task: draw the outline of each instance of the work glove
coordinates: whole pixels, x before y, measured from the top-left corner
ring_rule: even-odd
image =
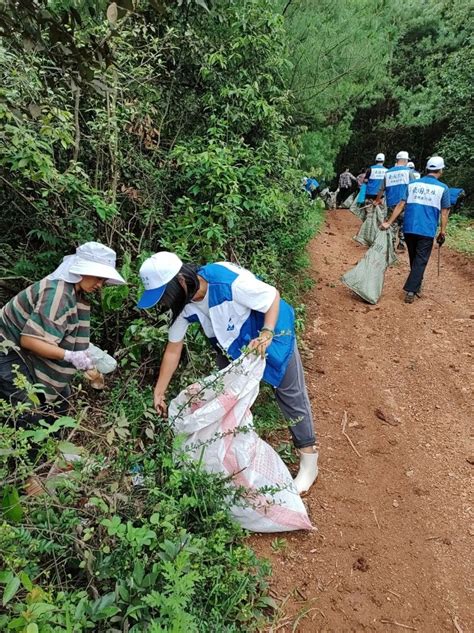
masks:
[[[436,241],[440,247],[441,246],[445,243],[446,238],[446,234],[440,232],[437,237],[436,240]]]
[[[81,370],[89,370],[94,368],[94,365],[87,351],[73,351],[65,350],[64,361],[71,363],[76,369]]]

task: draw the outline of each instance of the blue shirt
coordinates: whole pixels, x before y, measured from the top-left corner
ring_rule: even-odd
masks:
[[[449,188],[450,202],[450,206],[454,206],[456,204],[461,193],[464,193],[464,190],[461,188]]]
[[[414,234],[431,238],[435,237],[437,230],[441,209],[450,207],[449,190],[447,186],[431,175],[427,175],[409,184],[406,199],[406,203],[404,217],[404,233]]]
[[[366,195],[370,195],[374,196],[378,194],[382,183],[384,179],[387,168],[380,164],[376,164],[370,167],[370,173],[367,184]]]
[[[309,192],[319,187],[319,183],[316,179],[312,178],[308,178],[308,179],[305,186],[305,190]]]
[[[385,189],[386,203],[388,207],[394,207],[402,200],[406,200],[408,185],[410,181],[410,170],[407,166],[395,166],[389,169],[385,174]]]

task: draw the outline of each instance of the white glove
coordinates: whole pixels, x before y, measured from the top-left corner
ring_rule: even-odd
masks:
[[[89,370],[94,368],[94,365],[87,351],[73,351],[65,350],[64,361],[71,363],[76,369],[81,370]]]

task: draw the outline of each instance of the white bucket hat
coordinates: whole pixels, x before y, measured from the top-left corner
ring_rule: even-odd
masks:
[[[98,242],[88,242],[76,248],[76,254],[64,257],[63,261],[60,265],[53,273],[47,277],[51,280],[60,280],[71,283],[77,283],[86,275],[104,278],[108,284],[115,285],[122,285],[127,283],[116,269],[116,254],[114,250]]]
[[[426,169],[432,171],[437,171],[445,168],[445,164],[443,158],[439,156],[434,156],[430,158],[429,158],[427,162]]]
[[[383,153],[378,153],[375,158],[375,161],[378,162],[384,162],[385,160],[385,154]]]
[[[408,162],[407,166],[412,169],[416,168],[415,167],[415,166],[414,162],[410,161],[411,162]]]
[[[396,156],[396,160],[409,160],[409,153],[405,151],[399,151]]]

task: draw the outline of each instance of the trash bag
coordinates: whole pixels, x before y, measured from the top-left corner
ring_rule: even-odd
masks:
[[[366,217],[357,235],[353,239],[365,246],[371,246],[373,243],[377,235],[379,225],[384,221],[386,212],[381,204],[376,206],[368,206],[366,209]]]
[[[357,202],[356,198],[351,205],[349,209],[353,214],[364,222],[366,217],[366,209],[364,206],[360,206]]]
[[[377,229],[377,235],[372,245],[357,265],[341,277],[342,282],[363,299],[369,303],[376,304],[381,296],[384,282],[384,277],[386,269],[397,262],[397,258],[395,254],[391,232]]]
[[[321,191],[320,196],[323,201],[325,204],[327,209],[331,209],[335,208],[335,204],[336,194],[335,192],[331,192],[327,187]]]
[[[311,530],[312,526],[303,503],[295,487],[290,473],[278,454],[255,433],[250,408],[257,396],[266,361],[253,354],[234,361],[226,368],[185,389],[169,405],[169,418],[175,432],[185,436],[184,444],[181,449],[193,459],[200,462],[205,470],[230,476],[234,485],[245,490],[243,498],[230,509],[236,521],[246,529],[258,532],[276,532],[296,530]]]
[[[341,203],[340,208],[343,208],[350,209],[355,200],[356,196],[356,194],[354,193],[350,195]]]
[[[96,369],[102,374],[108,374],[112,372],[116,369],[117,365],[117,361],[110,355],[96,346],[90,343],[88,350],[89,355]]]
[[[364,205],[365,201],[366,192],[367,186],[366,184],[362,184],[359,190],[359,192],[356,199],[356,202],[361,205]]]

